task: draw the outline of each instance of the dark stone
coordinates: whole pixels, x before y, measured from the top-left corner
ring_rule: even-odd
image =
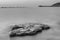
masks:
[[[16,33],[12,33],[8,36],[12,37],[16,37]]]
[[[11,33],[10,36],[11,37],[20,37],[31,36],[35,36],[40,33],[42,33],[42,30],[37,30],[39,31],[35,31],[28,33],[17,34],[13,33],[15,34]]]
[[[60,2],[54,4],[50,7],[60,7]]]
[[[42,27],[42,30],[49,30],[51,27],[47,25],[40,26]]]
[[[50,28],[50,26],[43,24],[41,24],[40,28],[42,29],[39,29],[32,31],[28,33],[24,33],[26,32],[19,34],[14,33],[14,32],[10,34],[10,37],[20,37],[31,36],[37,36],[35,35],[40,34],[45,30],[49,30]],[[16,27],[12,29],[12,30],[20,28],[21,27],[15,26]],[[34,25],[29,25],[32,26]]]

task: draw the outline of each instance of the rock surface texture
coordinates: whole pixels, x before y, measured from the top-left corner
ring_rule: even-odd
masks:
[[[18,37],[31,36],[36,36],[37,34],[41,34],[42,32],[46,30],[46,31],[50,29],[50,26],[46,25],[46,24],[34,23],[28,23],[26,24],[14,25],[11,31],[10,32],[10,37]]]

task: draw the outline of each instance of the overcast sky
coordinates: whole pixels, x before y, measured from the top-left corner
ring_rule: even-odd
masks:
[[[6,6],[8,3],[8,6],[16,5],[25,6],[31,6],[44,5],[50,5],[56,2],[59,2],[60,0],[0,0],[0,4],[2,4],[0,6]]]

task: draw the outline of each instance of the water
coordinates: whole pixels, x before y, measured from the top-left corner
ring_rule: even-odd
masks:
[[[26,23],[26,22],[43,22],[43,23],[46,23],[50,25],[53,25],[59,22],[60,23],[60,18],[59,18],[60,17],[60,8],[57,8],[57,7],[53,8],[51,7],[49,8],[49,7],[43,7],[43,8],[0,8],[0,37],[1,39],[0,40],[9,40],[9,38],[8,35],[6,36],[6,31],[8,33],[8,32],[10,29],[5,29],[10,27],[7,27],[8,25],[10,25],[10,24],[19,24],[19,23]],[[33,38],[28,38],[28,39],[33,39]],[[24,40],[25,38],[21,40]],[[17,38],[16,40],[18,40]],[[8,30],[8,31],[7,30]],[[3,35],[4,34],[4,35]],[[38,36],[37,36],[38,37]],[[26,39],[27,40],[27,39]]]

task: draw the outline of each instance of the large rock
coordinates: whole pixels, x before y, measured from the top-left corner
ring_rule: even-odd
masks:
[[[17,36],[21,37],[24,36],[22,37],[27,36],[35,36],[40,33],[42,33],[43,30],[47,30],[50,29],[50,26],[44,24],[36,23],[30,23],[26,24],[23,24],[20,26],[21,25],[17,26],[19,25],[14,25],[14,26],[11,31],[10,33],[10,37],[16,37]]]

